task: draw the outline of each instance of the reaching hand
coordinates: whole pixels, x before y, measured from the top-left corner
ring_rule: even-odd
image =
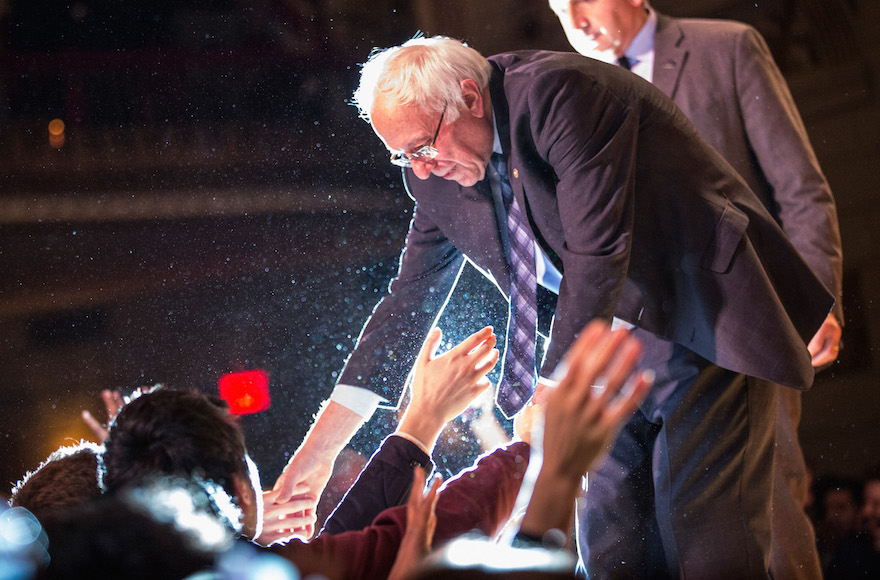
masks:
[[[594,321],[586,327],[568,353],[564,363],[568,367],[565,376],[547,397],[543,439],[543,462],[520,530],[538,538],[551,529],[567,529],[571,519],[574,501],[581,477],[603,459],[620,429],[640,402],[644,399],[653,381],[653,372],[635,373],[635,367],[641,352],[641,344],[627,332],[612,332],[603,321]]]
[[[263,492],[263,525],[261,535],[253,540],[260,545],[267,546],[277,542],[286,542],[295,536],[307,540],[313,535],[316,516],[310,499],[295,499],[282,503],[276,503],[278,492],[273,490]]]
[[[435,508],[437,500],[437,492],[442,481],[439,477],[434,479],[430,488],[423,494],[426,476],[424,470],[417,465],[414,469],[414,482],[407,506],[407,519],[406,530],[402,538],[394,564],[388,577],[389,580],[401,580],[407,578],[423,557],[429,553],[436,524]]]
[[[432,329],[418,356],[412,387],[411,401],[397,429],[418,439],[431,448],[444,425],[464,411],[473,400],[491,385],[486,376],[498,360],[499,352],[495,348],[496,338],[491,327],[486,327],[473,334],[451,349],[439,356],[435,356],[442,334],[439,328]]]
[[[278,493],[274,502],[282,504],[292,499],[306,500],[314,511],[331,474],[337,456],[363,422],[363,417],[333,401],[328,401],[319,413],[305,440],[299,449],[290,460],[272,489]]]
[[[815,335],[808,344],[808,350],[812,358],[812,363],[813,367],[818,368],[831,363],[837,359],[840,349],[839,345],[842,334],[842,329],[834,314],[830,313],[826,318],[822,325]]]
[[[653,379],[650,373],[635,374],[636,363],[641,355],[641,344],[626,331],[611,332],[603,322],[595,321],[584,330],[566,357],[567,375],[549,395],[547,402],[544,437],[544,468],[578,478],[601,461],[624,423],[647,394]],[[626,384],[632,384],[631,389],[623,390]]]
[[[103,425],[86,410],[82,410],[82,419],[96,436],[99,443],[103,443],[106,439],[108,435],[108,427],[125,403],[124,399],[118,390],[103,389],[101,393],[107,412],[107,426]]]
[[[292,458],[275,484],[271,494],[272,506],[267,501],[264,510],[277,509],[284,513],[285,506],[292,502],[301,507],[300,511],[290,513],[301,521],[312,518],[312,524],[303,526],[295,535],[308,540],[314,533],[314,522],[317,504],[330,478],[336,455],[320,457],[314,460],[312,454],[302,453],[297,453]]]

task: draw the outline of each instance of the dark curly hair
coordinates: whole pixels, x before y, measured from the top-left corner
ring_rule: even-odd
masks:
[[[138,482],[151,475],[164,474],[209,480],[222,487],[231,496],[235,495],[233,474],[248,479],[248,469],[245,458],[246,450],[243,434],[229,415],[226,403],[219,399],[199,392],[161,388],[141,395],[122,408],[111,426],[106,440],[101,477],[104,488],[109,493]]]

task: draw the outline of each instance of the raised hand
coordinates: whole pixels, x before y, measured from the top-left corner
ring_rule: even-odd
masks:
[[[118,390],[103,389],[101,392],[102,399],[105,405],[107,413],[107,426],[103,425],[86,410],[82,410],[82,419],[95,435],[99,443],[103,443],[108,435],[108,427],[125,403],[124,399]]]
[[[420,466],[415,466],[414,471],[414,483],[407,506],[407,525],[393,566],[388,577],[389,580],[401,580],[407,578],[423,557],[429,553],[436,524],[435,508],[437,500],[437,492],[442,481],[439,477],[434,479],[430,488],[424,494],[426,474]]]
[[[547,398],[543,439],[543,461],[526,514],[521,525],[521,531],[537,537],[553,528],[567,530],[581,476],[594,467],[605,457],[620,429],[646,395],[653,381],[653,372],[637,372],[636,365],[641,353],[641,344],[627,332],[612,332],[604,322],[594,321],[586,327],[565,358],[566,371],[558,386],[551,390]]]
[[[489,387],[490,383],[486,376],[498,360],[499,352],[495,348],[496,338],[491,327],[484,327],[442,355],[436,356],[442,334],[439,328],[432,329],[418,356],[412,386],[411,401],[397,429],[421,441],[430,451],[445,424],[465,410],[472,401]]]

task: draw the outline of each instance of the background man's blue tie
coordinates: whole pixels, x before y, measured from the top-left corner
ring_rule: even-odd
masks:
[[[535,270],[535,251],[534,240],[527,219],[523,214],[513,194],[502,155],[496,153],[492,155],[491,163],[499,176],[503,201],[508,210],[507,215],[511,272],[510,309],[507,333],[507,344],[497,402],[506,417],[511,417],[522,408],[534,392],[536,376],[535,369],[535,356],[537,313],[537,280]]]

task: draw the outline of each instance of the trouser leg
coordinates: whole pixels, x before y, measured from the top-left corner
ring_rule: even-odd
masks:
[[[822,572],[816,544],[815,531],[804,509],[807,493],[808,482],[805,463],[797,432],[801,414],[801,391],[780,386],[773,496],[771,558],[770,570],[774,580],[822,579]]]
[[[777,396],[777,386],[719,368],[686,349],[636,329],[646,348],[642,364],[658,373],[654,387],[638,413],[627,425],[626,436],[616,442],[610,459],[592,475],[580,524],[582,532],[579,544],[591,578],[661,577],[710,578],[766,578],[769,561],[770,539],[770,511]],[[646,455],[653,484],[654,514],[645,513],[645,493],[650,487],[637,477]],[[651,529],[658,529],[664,557],[659,559],[652,555]],[[642,551],[634,550],[632,543],[648,543]],[[652,423],[654,430],[646,430],[641,422]]]

